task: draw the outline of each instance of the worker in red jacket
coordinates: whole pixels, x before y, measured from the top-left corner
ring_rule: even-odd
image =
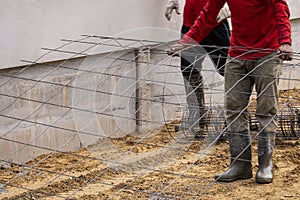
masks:
[[[186,89],[189,113],[190,114],[189,118],[190,124],[199,124],[200,131],[196,131],[195,137],[201,137],[205,124],[204,120],[205,110],[205,103],[203,83],[203,78],[201,74],[202,64],[206,54],[208,53],[215,66],[217,72],[223,76],[224,76],[224,68],[228,52],[230,31],[226,18],[230,17],[230,13],[229,9],[224,7],[219,14],[217,18],[223,22],[218,25],[202,40],[198,46],[181,53],[181,70],[187,86]],[[181,30],[181,34],[186,34],[190,29],[206,4],[207,4],[208,0],[186,0],[183,15],[183,24]],[[176,10],[176,14],[180,14],[178,0],[169,0],[165,11],[165,15],[168,20],[170,20],[173,10]],[[191,127],[185,127],[188,129]]]
[[[256,176],[256,183],[270,183],[273,179],[273,169],[272,156],[275,144],[275,140],[277,123],[276,115],[278,108],[278,78],[281,72],[282,60],[292,60],[291,33],[291,29],[289,19],[290,12],[286,0],[210,0],[202,11],[191,29],[179,42],[173,45],[168,53],[172,54],[183,49],[191,43],[201,41],[219,23],[215,20],[219,11],[227,1],[231,12],[232,32],[230,43],[229,55],[225,70],[225,99],[226,119],[228,127],[231,161],[229,168],[222,174],[216,175],[215,180],[229,182],[239,179],[247,179],[252,177],[251,150],[251,145],[247,110],[248,102],[254,86],[257,93],[257,97],[256,116],[260,124],[261,129],[256,136],[258,140],[258,158],[259,166]]]

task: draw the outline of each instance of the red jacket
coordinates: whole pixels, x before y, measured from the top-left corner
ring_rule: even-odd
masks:
[[[231,11],[232,29],[232,34],[230,40],[230,44],[229,55],[232,57],[237,57],[240,59],[253,60],[264,56],[270,52],[278,49],[281,44],[287,43],[291,44],[291,29],[289,19],[290,14],[286,0],[208,0],[208,3],[202,11],[190,31],[179,41],[184,44],[191,43],[195,40],[199,43],[217,24],[216,19],[219,11],[224,5],[227,2]]]
[[[198,17],[201,11],[204,7],[207,4],[208,0],[186,0],[183,13],[183,24],[188,27],[192,27],[195,21]]]

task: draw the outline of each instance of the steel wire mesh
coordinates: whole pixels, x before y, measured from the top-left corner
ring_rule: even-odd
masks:
[[[227,142],[227,128],[230,124],[226,124],[224,106],[224,78],[220,76],[210,60],[208,54],[195,55],[196,59],[204,59],[201,70],[206,100],[204,112],[200,113],[194,88],[184,82],[177,57],[167,56],[166,51],[172,43],[148,39],[138,39],[90,35],[83,35],[81,39],[75,40],[63,39],[64,44],[57,48],[42,48],[48,52],[34,61],[23,60],[27,66],[11,70],[3,70],[0,75],[1,116],[2,120],[0,137],[1,145],[13,146],[8,149],[2,146],[7,152],[1,158],[2,166],[0,180],[1,198],[10,199],[54,198],[61,199],[116,199],[120,198],[141,199],[192,199],[213,198],[213,193],[229,186],[219,186],[207,171],[216,171],[219,163],[229,158],[227,148],[216,146]],[[289,76],[279,78],[287,87],[279,92],[279,106],[277,136],[286,139],[298,140],[300,135],[299,92],[298,86],[300,79],[291,76],[290,72],[299,68],[299,53],[293,52],[294,63],[283,63],[283,72]],[[249,125],[254,144],[261,127],[256,118],[255,91],[248,107],[243,108],[249,112]],[[68,55],[68,59],[52,62],[42,62],[50,54],[61,54]],[[68,48],[74,44],[83,46],[79,52]],[[35,78],[33,70],[41,69],[41,74]],[[199,123],[203,119],[205,123],[204,130],[200,130]],[[36,179],[39,184],[25,184]],[[33,152],[27,157],[21,155],[28,151]],[[200,131],[202,137],[194,138]]]

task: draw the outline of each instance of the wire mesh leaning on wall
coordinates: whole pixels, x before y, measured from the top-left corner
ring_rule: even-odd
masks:
[[[55,49],[45,49],[47,53],[34,61],[23,60],[27,65],[23,67],[1,71],[0,87],[1,105],[1,126],[0,139],[1,159],[0,179],[1,197],[8,199],[56,197],[55,198],[95,199],[99,198],[180,199],[209,199],[216,193],[218,185],[211,174],[221,170],[229,156],[227,145],[228,141],[227,129],[230,124],[226,123],[224,105],[224,77],[220,75],[207,53],[194,55],[196,61],[201,60],[200,68],[194,62],[190,64],[200,69],[203,78],[196,87],[182,76],[179,57],[166,55],[170,42],[101,36],[84,35],[81,39],[73,40],[63,39],[64,45]],[[284,62],[279,82],[277,125],[277,139],[284,141],[299,141],[300,133],[300,104],[299,53],[293,52],[293,62]],[[250,95],[249,104],[243,109],[247,114],[252,144],[256,145],[257,135],[262,128],[256,117],[256,103],[257,95],[254,89]],[[44,58],[52,54],[63,55],[69,58],[53,62],[43,62]],[[199,106],[197,90],[201,87],[203,91],[203,106]],[[71,45],[80,46],[77,51],[68,50]],[[254,76],[250,72],[240,77]],[[109,47],[109,51],[102,50]]]

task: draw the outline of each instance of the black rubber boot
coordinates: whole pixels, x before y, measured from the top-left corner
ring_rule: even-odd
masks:
[[[251,161],[252,156],[250,139],[248,133],[243,132],[245,133],[240,133],[232,134],[234,133],[229,133],[230,150],[231,158],[231,163],[228,169],[222,174],[218,174],[214,177],[216,181],[225,182],[231,182],[240,179],[247,179],[252,178],[252,166]]]
[[[258,141],[258,160],[259,166],[258,170],[256,174],[256,182],[265,184],[270,183],[273,181],[273,167],[272,156],[275,144],[275,139],[276,133],[268,133],[263,131],[259,134]]]
[[[199,126],[199,131],[195,133],[195,138],[201,138],[203,137],[202,133],[203,135],[205,124],[205,115],[204,117],[205,111],[205,100],[204,95],[203,78],[200,72],[194,72],[188,75],[184,75],[184,76],[191,86],[193,91],[194,91],[196,98],[194,102],[193,103],[189,102],[194,108],[193,110],[197,110],[196,112],[200,113],[196,115],[197,117],[197,119],[193,119],[198,122]]]

